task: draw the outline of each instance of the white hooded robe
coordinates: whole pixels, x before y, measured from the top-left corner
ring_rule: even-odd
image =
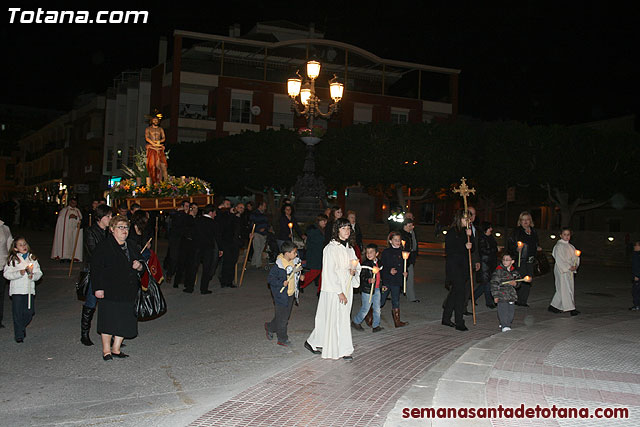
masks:
[[[357,260],[354,250],[349,245],[345,246],[333,239],[323,250],[322,279],[322,285],[315,318],[315,327],[307,341],[314,350],[319,347],[323,348],[321,358],[337,359],[351,355],[354,349],[352,342],[350,316],[353,299],[353,288],[357,288],[360,284],[359,280],[361,267],[358,262],[356,269],[356,274],[351,276],[349,272],[351,265],[351,260]],[[344,293],[347,299],[347,304],[340,304],[339,293]]]
[[[562,311],[570,311],[575,309],[574,296],[574,272],[569,269],[573,266],[579,266],[580,262],[580,258],[575,253],[575,247],[568,242],[561,239],[559,239],[553,249],[552,254],[555,260],[554,272],[556,292],[550,305]]]
[[[79,231],[74,260],[81,263],[83,252],[83,230],[77,228],[81,222],[82,216],[81,211],[77,208],[67,206],[60,211],[58,216],[52,249],[51,259],[72,259],[76,237],[76,233]]]

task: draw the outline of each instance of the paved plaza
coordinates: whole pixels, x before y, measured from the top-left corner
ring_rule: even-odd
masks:
[[[323,360],[305,350],[302,344],[313,328],[316,303],[315,288],[306,288],[288,323],[292,347],[285,348],[265,339],[263,324],[273,316],[273,307],[266,283],[266,270],[248,269],[241,289],[222,289],[214,278],[212,295],[188,294],[163,284],[169,310],[164,317],[139,324],[139,337],[125,341],[128,359],[103,362],[94,323],[92,337],[96,346],[86,347],[79,342],[81,302],[75,300],[73,279],[68,278],[68,265],[49,261],[51,233],[24,231],[42,263],[44,277],[37,290],[36,313],[23,344],[14,343],[9,302],[5,301],[4,329],[0,329],[1,391],[0,426],[88,425],[117,426],[292,426],[531,425],[640,425],[640,314],[626,310],[630,305],[629,268],[600,267],[586,259],[576,279],[576,303],[581,316],[555,315],[546,310],[554,290],[552,273],[534,282],[529,308],[518,307],[512,332],[499,333],[496,314],[480,302],[476,327],[468,316],[469,332],[462,332],[440,325],[441,303],[445,296],[443,257],[420,256],[416,270],[418,304],[401,300],[402,317],[411,323],[402,329],[393,328],[389,304],[383,310],[382,333],[353,331],[355,350],[353,362]],[[493,407],[506,406],[552,407],[629,408],[630,419],[465,420],[403,419],[404,408]],[[359,308],[359,294],[353,308]]]

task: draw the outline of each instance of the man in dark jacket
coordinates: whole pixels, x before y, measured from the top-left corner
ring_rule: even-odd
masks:
[[[242,225],[239,215],[233,207],[229,209],[223,209],[216,217],[221,232],[220,237],[221,250],[223,251],[222,260],[222,268],[220,276],[220,281],[221,287],[225,287],[236,288],[237,286],[233,284],[235,268],[239,254],[239,250],[242,244],[242,235],[241,231]]]
[[[84,248],[85,264],[84,271],[89,272],[91,260],[96,247],[100,243],[109,235],[108,226],[112,216],[112,209],[107,205],[97,205],[94,214],[92,225],[85,230],[84,235]],[[82,308],[81,325],[81,341],[84,345],[89,346],[93,345],[89,335],[91,324],[96,308],[97,300],[92,289],[90,277],[85,300]]]
[[[208,289],[209,283],[213,277],[219,259],[220,253],[218,240],[220,239],[217,223],[215,222],[216,210],[212,204],[207,204],[203,210],[203,215],[195,218],[194,225],[192,255],[187,274],[184,292],[192,293],[194,288],[197,271],[201,263],[203,265],[200,286],[200,290],[201,294],[210,294],[213,292]]]
[[[175,274],[173,286],[176,289],[182,280],[184,273],[185,265],[188,255],[189,246],[193,224],[193,217],[189,214],[190,204],[188,200],[183,200],[175,213],[171,216],[171,223],[169,231],[169,254],[170,262],[166,277],[169,282]]]
[[[406,293],[407,299],[411,302],[419,302],[419,299],[416,298],[414,286],[414,268],[418,252],[418,242],[415,240],[413,232],[415,227],[414,222],[412,217],[405,217],[401,231],[400,231],[402,240],[405,242],[403,250],[411,253],[407,262],[407,274],[408,272],[407,281]]]

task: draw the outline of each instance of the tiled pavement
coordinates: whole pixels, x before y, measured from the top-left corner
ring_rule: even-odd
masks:
[[[292,366],[286,371],[253,386],[197,419],[191,426],[379,426],[384,425],[387,414],[393,407],[396,401],[417,378],[452,350],[495,333],[494,321],[485,321],[465,333],[434,323],[418,328],[411,325],[401,329],[374,334],[367,332],[353,332],[355,350],[353,362],[324,360],[317,356]]]
[[[559,317],[537,310],[538,323],[499,334],[493,312],[478,315],[478,324],[465,334],[432,322],[425,327],[409,327],[374,334],[354,332],[355,353],[353,362],[323,360],[318,357],[311,357],[283,372],[251,387],[197,419],[191,426],[327,426],[466,425],[507,426],[514,425],[640,425],[640,363],[638,319],[630,313]],[[466,421],[458,420],[405,420],[400,417],[402,407],[495,407],[500,406],[534,405],[565,407],[625,407],[630,409],[631,418],[626,420],[513,420],[503,419]],[[525,321],[526,310],[518,310],[516,323],[532,323]]]

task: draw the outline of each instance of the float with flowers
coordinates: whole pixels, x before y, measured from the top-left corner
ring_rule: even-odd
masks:
[[[191,203],[196,203],[202,206],[213,202],[213,195],[211,184],[199,178],[182,176],[181,177],[169,176],[164,180],[152,183],[148,176],[145,163],[146,157],[142,149],[135,156],[134,168],[122,167],[128,177],[114,184],[109,192],[113,199],[122,202],[126,201],[128,209],[134,203],[138,203],[143,210],[169,210],[177,208],[182,200],[187,200]]]

